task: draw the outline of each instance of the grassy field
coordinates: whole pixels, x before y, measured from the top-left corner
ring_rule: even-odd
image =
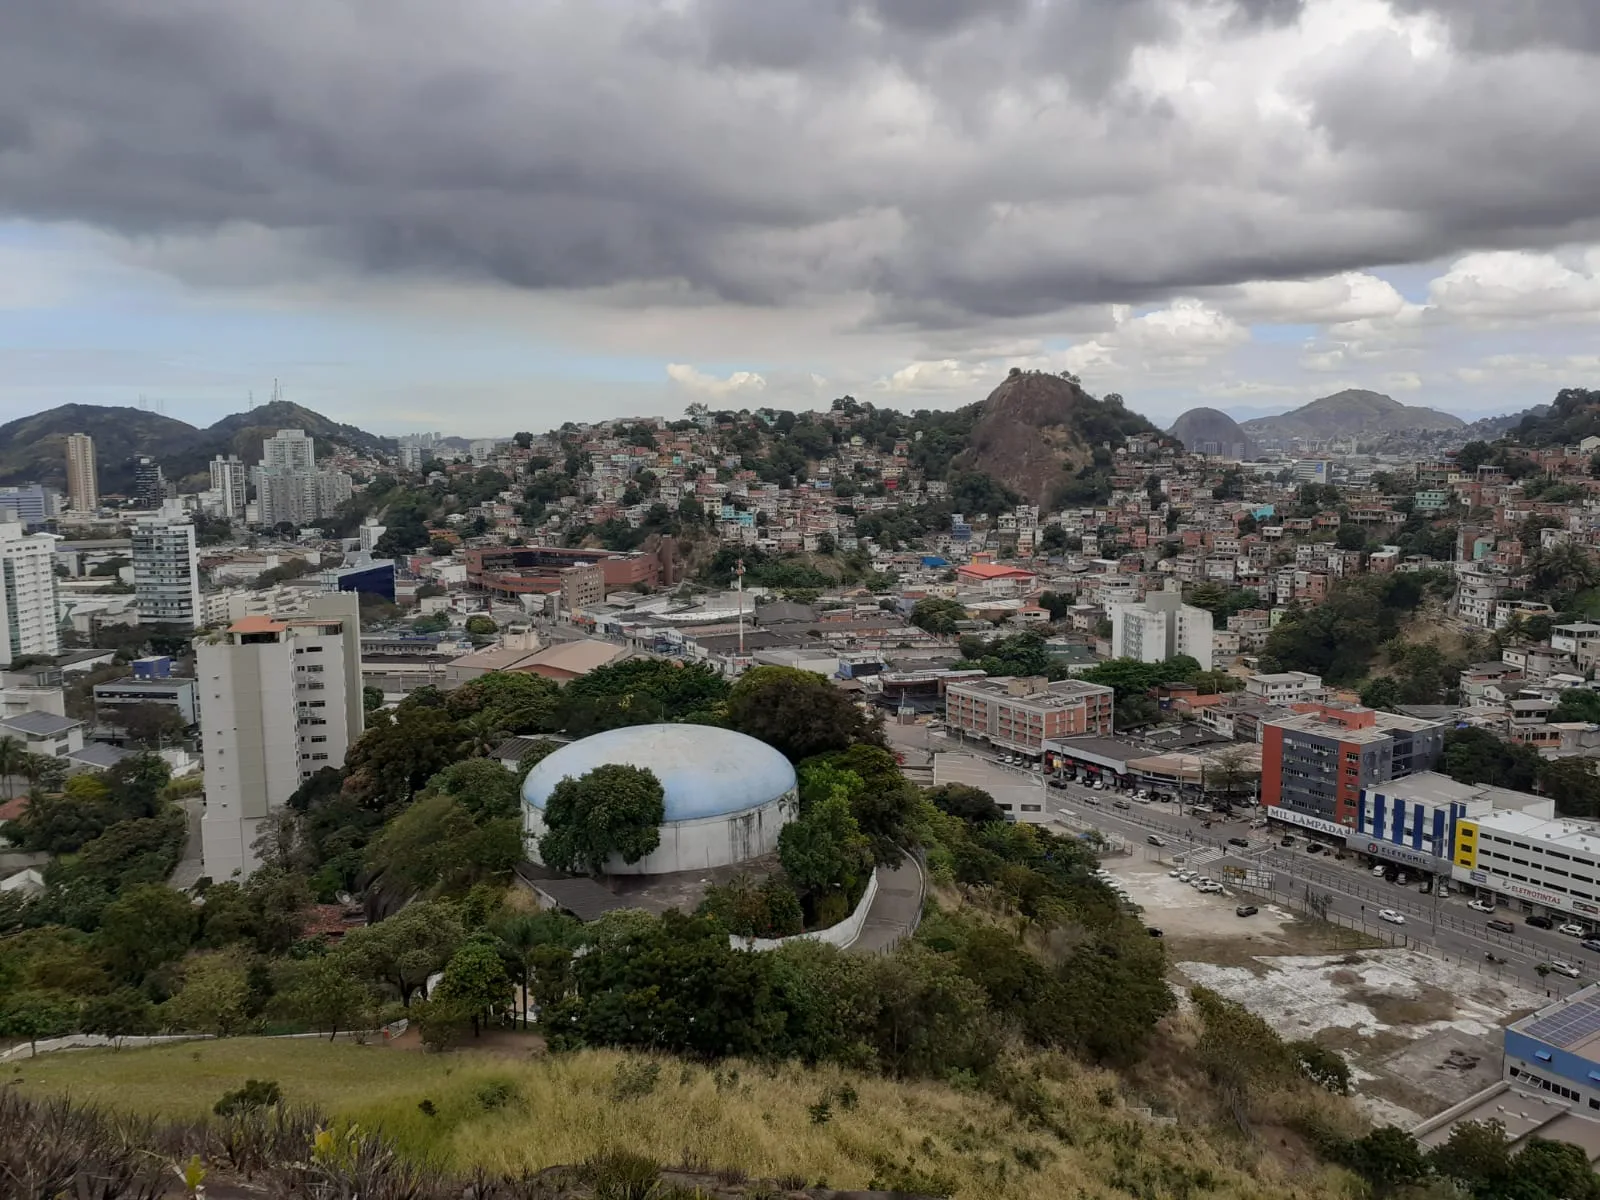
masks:
[[[316,1105],[333,1116],[386,1131],[409,1153],[459,1168],[480,1163],[504,1170],[579,1162],[605,1149],[627,1149],[662,1162],[741,1168],[755,1176],[797,1175],[838,1188],[877,1186],[1007,1200],[1126,1196],[1321,1200],[1347,1194],[1340,1175],[1318,1169],[1292,1175],[1245,1140],[1183,1127],[1158,1127],[1122,1106],[1115,1077],[1051,1058],[1033,1061],[1044,1121],[1029,1121],[989,1095],[930,1083],[901,1083],[828,1069],[724,1065],[721,1069],[601,1051],[554,1057],[465,1051],[442,1055],[323,1041],[243,1038],[140,1050],[57,1053],[7,1069],[4,1081],[32,1093],[63,1093],[118,1109],[178,1117],[202,1116],[222,1093],[249,1078],[277,1080],[289,1101]]]

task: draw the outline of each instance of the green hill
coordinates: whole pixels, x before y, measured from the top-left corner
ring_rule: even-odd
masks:
[[[319,456],[338,446],[362,452],[393,451],[395,442],[289,402],[280,401],[226,417],[205,429],[145,410],[122,406],[65,405],[0,425],[0,484],[36,482],[65,489],[65,442],[70,433],[89,433],[95,440],[100,487],[106,493],[126,492],[133,484],[134,461],[138,455],[151,455],[159,461],[169,479],[203,487],[208,461],[217,454],[236,454],[247,463],[259,461],[263,439],[284,428],[302,428],[317,441]]]

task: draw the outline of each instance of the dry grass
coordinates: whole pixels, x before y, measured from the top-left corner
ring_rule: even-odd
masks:
[[[1052,1058],[1032,1058],[1028,1085],[1043,1098],[1043,1118],[1032,1122],[987,1094],[928,1082],[902,1083],[837,1070],[728,1064],[718,1070],[663,1057],[651,1092],[618,1099],[617,1068],[641,1061],[609,1050],[512,1061],[466,1051],[440,1056],[402,1053],[376,1046],[267,1039],[234,1039],[156,1049],[59,1053],[19,1067],[9,1082],[36,1093],[67,1091],[77,1098],[143,1112],[188,1116],[205,1113],[218,1095],[249,1077],[276,1079],[290,1100],[314,1103],[336,1116],[385,1131],[411,1153],[459,1168],[476,1163],[504,1170],[578,1162],[606,1149],[625,1149],[665,1163],[690,1162],[740,1168],[757,1177],[799,1176],[835,1187],[883,1186],[1003,1200],[1140,1195],[1319,1200],[1344,1194],[1344,1176],[1316,1166],[1284,1166],[1251,1143],[1188,1124],[1158,1128],[1122,1106],[1119,1077]],[[511,1102],[487,1108],[482,1097],[498,1085],[511,1089]],[[826,1120],[816,1119],[823,1100],[830,1104]],[[434,1116],[417,1107],[426,1098]]]
[[[1347,998],[1368,1008],[1379,1023],[1388,1026],[1422,1025],[1451,1020],[1456,1014],[1456,1005],[1452,996],[1441,988],[1424,985],[1415,996],[1401,995],[1365,987],[1357,987],[1347,993]]]

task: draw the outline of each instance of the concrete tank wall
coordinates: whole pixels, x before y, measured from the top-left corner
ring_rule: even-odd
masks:
[[[791,790],[763,805],[737,813],[662,824],[659,847],[636,863],[629,865],[615,857],[605,865],[607,875],[654,875],[735,865],[776,851],[780,830],[791,819],[797,803],[796,793]],[[539,863],[538,839],[545,831],[543,810],[525,805],[525,828],[529,860]]]

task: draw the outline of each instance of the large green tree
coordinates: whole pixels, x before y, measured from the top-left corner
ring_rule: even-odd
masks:
[[[665,816],[663,786],[651,770],[620,764],[606,764],[575,778],[566,778],[556,785],[545,804],[544,821],[547,829],[538,843],[542,862],[558,869],[599,874],[613,854],[629,865],[637,862],[660,845],[659,828]]]
[[[843,795],[829,795],[782,828],[779,837],[779,860],[801,897],[804,906],[816,924],[831,925],[845,917],[872,869],[871,842],[862,834]]]
[[[361,979],[391,988],[404,1007],[410,1005],[413,996],[426,985],[427,980],[447,963],[466,936],[456,905],[442,901],[413,902],[382,921],[348,932],[334,953],[349,962]]]
[[[860,742],[882,745],[883,737],[880,726],[857,707],[850,695],[833,687],[823,676],[794,668],[767,665],[747,671],[734,686],[728,702],[728,722],[733,728],[770,744],[795,762],[819,754],[844,750]]]
[[[476,819],[466,803],[450,794],[425,794],[388,823],[368,848],[367,861],[377,883],[388,896],[404,896],[413,894],[456,895],[487,879],[505,878],[524,854],[520,821],[513,816]],[[509,775],[496,763],[491,768]]]
[[[189,949],[197,929],[197,912],[186,896],[164,885],[152,884],[131,889],[107,906],[102,915],[97,941],[109,965],[117,974],[135,983],[157,967],[181,958]]]
[[[474,1036],[478,1036],[494,1010],[509,1010],[512,997],[512,983],[491,936],[483,934],[471,937],[451,956],[431,999],[457,1008],[465,1013],[470,1021]]]

